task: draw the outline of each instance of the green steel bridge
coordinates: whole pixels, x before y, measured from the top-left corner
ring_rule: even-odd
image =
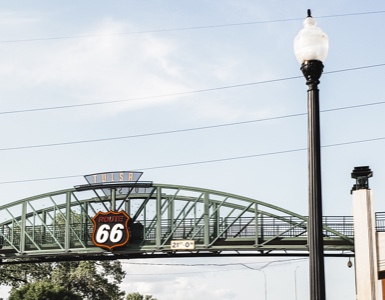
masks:
[[[148,258],[178,256],[241,255],[296,255],[308,255],[307,240],[307,217],[258,200],[218,191],[193,187],[140,182],[126,183],[86,185],[35,196],[0,206],[0,260],[3,264],[12,263],[71,260],[96,260]],[[92,219],[98,212],[123,211],[130,217],[129,230],[130,239],[124,246],[111,249],[107,249],[95,246],[92,237],[94,225]],[[351,216],[345,217],[324,217],[323,225],[325,256],[353,256],[354,252],[353,220]]]

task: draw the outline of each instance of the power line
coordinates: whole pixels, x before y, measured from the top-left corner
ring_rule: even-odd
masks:
[[[42,38],[19,39],[7,40],[0,40],[0,44],[3,43],[17,43],[28,42],[45,41],[49,41],[71,39],[98,38],[96,37],[114,36],[131,35],[153,33],[159,33],[181,31],[208,29],[241,26],[256,25],[260,24],[277,23],[295,21],[299,21],[303,20],[303,17],[299,18],[293,18],[270,20],[258,21],[244,22],[223,24],[209,25],[175,28],[146,30],[140,31],[122,32],[118,33],[98,34],[93,34],[73,36],[50,37]],[[317,19],[328,18],[334,18],[366,15],[379,14],[385,13],[385,11],[373,11],[369,12],[363,12],[342,14],[319,16],[317,16]]]
[[[39,148],[61,146],[81,144],[99,142],[127,139],[136,138],[155,136],[179,133],[202,130],[210,129],[233,126],[242,125],[260,122],[289,118],[307,115],[307,113],[297,113],[288,115],[278,116],[268,118],[258,119],[243,121],[228,123],[213,125],[181,129],[140,134],[116,137],[111,137],[95,139],[75,141],[64,142],[44,144],[32,145],[13,147],[0,148],[0,151],[22,150],[27,149]],[[322,110],[321,113],[326,112],[338,111],[342,110],[365,107],[370,106],[376,105],[385,104],[385,100],[380,102],[370,103],[351,106]]]
[[[258,154],[254,154],[242,156],[224,158],[220,159],[216,159],[203,161],[190,162],[177,164],[151,167],[143,168],[139,169],[143,171],[147,170],[162,169],[178,167],[189,166],[201,164],[205,164],[212,163],[229,161],[236,160],[259,157],[268,156],[274,155],[291,153],[295,152],[299,152],[307,150],[307,148],[299,148],[297,149],[285,150],[273,152],[262,153]]]
[[[291,153],[304,151],[308,148],[296,148],[298,149],[293,149],[271,152],[256,154],[241,156],[218,159],[202,161],[190,162],[177,164],[158,166],[133,169],[143,171],[147,170],[162,169],[187,166],[195,165],[212,163],[243,159],[260,157],[265,156],[270,156],[274,155]],[[6,184],[21,183],[32,182],[53,180],[66,179],[78,177],[82,177],[84,174],[80,175],[75,175],[52,177],[41,178],[18,180],[10,181],[6,181],[0,182],[0,184]],[[370,142],[380,141],[385,140],[385,137],[377,137],[379,138],[374,138],[354,141],[337,143],[328,145],[320,146],[323,148],[335,147],[340,146]]]
[[[97,102],[93,102],[81,104],[68,105],[48,107],[17,110],[7,111],[0,111],[0,115],[22,113],[33,112],[51,110],[55,110],[73,108],[92,106],[100,105],[104,105],[118,103],[135,101],[144,100],[149,100],[153,99],[169,97],[178,96],[183,96],[187,95],[192,94],[222,90],[249,86],[270,83],[289,80],[293,79],[302,78],[302,76],[293,76],[295,77],[290,77],[260,81],[248,83],[240,84],[218,87],[196,90],[175,93],[171,93],[160,95],[149,96],[133,98],[117,100],[113,100]]]
[[[37,148],[49,147],[71,145],[98,142],[127,139],[145,137],[153,136],[170,134],[187,132],[201,130],[218,128],[231,126],[248,124],[253,123],[280,119],[289,118],[293,117],[306,115],[306,113],[298,113],[289,115],[279,116],[268,118],[259,119],[244,121],[229,123],[206,126],[196,127],[192,128],[180,129],[165,131],[156,132],[140,134],[124,136],[103,138],[86,140],[55,143],[45,144],[33,145],[14,147],[0,148],[0,151],[4,151],[17,150]],[[341,108],[337,109],[340,110]]]
[[[144,275],[149,276],[175,275],[188,274],[205,273],[229,271],[237,271],[246,268],[259,271],[264,269],[271,265],[276,265],[291,264],[302,261],[308,260],[308,258],[300,258],[298,259],[293,259],[270,261],[266,262],[246,263],[236,263],[214,264],[179,264],[181,263],[173,264],[168,264],[146,263],[130,263],[127,265],[146,265],[157,266],[180,267],[206,267],[204,266],[211,267],[223,267],[236,266],[240,266],[243,268],[237,268],[221,270],[201,271],[178,272],[172,273],[169,272],[165,273],[130,273],[126,275],[131,276],[135,275],[138,276]],[[253,264],[264,264],[259,268],[249,267]]]
[[[159,169],[171,168],[178,167],[189,166],[193,165],[204,164],[220,162],[236,160],[252,158],[282,154],[292,153],[297,152],[301,152],[307,150],[307,148],[296,148],[298,149],[283,150],[281,151],[271,152],[241,156],[210,160],[193,162],[183,163],[170,165],[156,166],[154,167],[140,168],[141,171]],[[321,146],[322,148],[326,148],[340,146],[370,142],[385,140],[385,137],[380,137],[376,138],[355,141],[345,142],[327,145]]]
[[[196,274],[209,273],[226,272],[240,270],[244,269],[243,267],[241,268],[230,269],[224,270],[216,270],[206,271],[208,270],[202,271],[197,271],[181,272],[177,272],[169,273],[171,272],[163,273],[127,273],[126,276],[168,276],[177,275]]]
[[[161,263],[133,262],[127,261],[129,262],[122,261],[121,263],[125,264],[134,265],[141,265],[162,266],[182,266],[191,267],[212,266],[220,267],[227,266],[241,265],[243,266],[248,265],[259,264],[263,264],[263,266],[269,265],[272,264],[285,264],[289,262],[291,263],[297,261],[308,260],[308,258],[293,258],[289,259],[285,259],[268,261],[254,262],[249,262],[241,263],[243,262],[225,263],[194,263],[190,264],[184,263]]]
[[[35,182],[42,181],[58,180],[62,179],[66,179],[82,177],[85,175],[83,174],[81,175],[75,175],[61,176],[51,177],[41,178],[29,179],[10,181],[4,182],[0,182],[0,186],[2,184],[21,183]]]
[[[164,94],[160,95],[148,96],[125,99],[104,101],[98,102],[94,102],[79,104],[57,106],[37,108],[25,109],[20,110],[0,111],[0,115],[23,113],[43,111],[56,110],[74,108],[87,107],[91,106],[104,105],[127,102],[145,100],[149,100],[169,97],[190,95],[200,93],[217,91],[235,88],[245,87],[249,86],[272,83],[302,78],[302,76],[294,76],[290,77],[286,77],[261,81],[239,84],[203,89],[181,92]],[[344,72],[355,71],[364,69],[380,67],[384,67],[385,63],[363,66],[349,68],[331,71],[327,71],[323,73],[324,75]]]
[[[324,72],[324,74],[331,74],[343,72],[359,70],[366,69],[370,68],[379,67],[385,66],[385,64],[381,63],[379,64],[377,64],[365,66],[356,67],[344,69],[339,70],[329,71]]]
[[[240,26],[261,24],[282,22],[303,20],[303,18],[294,18],[290,19],[285,19],[265,21],[244,22],[236,23],[223,24],[200,26],[196,26],[176,28],[160,29],[147,30],[126,32],[115,33],[99,34],[95,34],[72,36],[51,37],[43,38],[17,39],[11,40],[0,40],[0,44],[3,43],[19,43],[23,42],[46,41],[58,40],[69,39],[76,39],[93,38],[109,36],[135,35],[139,34],[156,33],[193,30],[208,29],[226,27]]]

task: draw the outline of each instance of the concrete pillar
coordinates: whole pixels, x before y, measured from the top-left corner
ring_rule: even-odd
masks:
[[[375,227],[375,220],[372,202],[372,192],[369,190],[357,190],[353,192],[353,207],[354,229],[355,253],[356,290],[357,300],[374,300],[378,299],[377,282],[378,275],[377,262],[377,253]]]
[[[384,300],[385,298],[385,280],[384,279],[380,282],[382,282],[382,299]]]
[[[375,225],[375,216],[373,206],[373,198],[372,191],[368,189],[368,179],[372,174],[368,167],[356,167],[352,174],[352,177],[357,179],[357,183],[353,188],[352,192],[353,196],[353,208],[354,230],[355,258],[356,294],[356,300],[377,300],[379,296],[378,289],[377,243]]]

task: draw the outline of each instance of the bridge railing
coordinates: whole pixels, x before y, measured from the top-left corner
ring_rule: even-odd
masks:
[[[337,232],[346,236],[350,238],[354,238],[354,228],[353,217],[351,216],[324,216],[323,219],[323,225],[327,227],[333,229],[333,231]],[[329,237],[335,237],[335,235],[331,232],[326,232],[324,229],[324,235],[325,235]]]
[[[293,216],[283,216],[279,218],[260,215],[256,224],[255,218],[250,217],[209,219],[209,233],[212,238],[227,239],[255,239],[257,229],[259,239],[263,241],[275,238],[279,239],[292,238],[307,238],[307,228],[306,221]],[[59,249],[63,247],[65,242],[65,224],[53,224],[51,225],[44,225],[26,226],[25,231],[26,237],[25,242],[26,248],[32,250],[37,248],[46,249]],[[204,233],[202,229],[204,225],[203,220],[191,218],[186,218],[180,222],[176,220],[167,219],[161,221],[161,228],[162,242],[166,243],[169,239],[193,239],[198,241],[204,239]],[[338,237],[342,234],[350,238],[354,237],[352,217],[329,217],[327,216],[323,218],[325,238],[334,238]],[[131,241],[134,243],[145,240],[151,242],[155,241],[157,232],[155,227],[147,225],[151,223],[151,220],[140,220],[130,225],[131,235]],[[93,224],[87,223],[71,223],[71,247],[92,245],[91,236],[93,228]],[[0,228],[2,239],[0,242],[3,246],[19,245],[20,241],[20,227],[5,225]],[[377,214],[377,226],[385,232],[385,213]]]
[[[376,231],[379,232],[385,232],[385,212],[378,212],[375,214],[376,222]]]

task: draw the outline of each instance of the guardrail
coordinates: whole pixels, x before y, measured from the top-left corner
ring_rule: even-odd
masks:
[[[307,237],[307,226],[305,221],[292,216],[284,216],[279,219],[272,217],[262,216],[258,221],[258,236],[263,240],[275,237],[286,238],[302,238]],[[219,223],[215,220],[210,220],[209,225],[211,235],[215,236],[217,232],[224,232],[221,237],[224,238],[236,238],[240,239],[255,238],[256,230],[254,219],[250,217],[241,217],[236,220],[233,218],[221,218]],[[43,246],[55,244],[55,242],[64,243],[65,237],[65,224],[56,224],[54,225],[26,226],[25,232],[30,238],[25,240],[27,246],[34,248],[34,244]],[[341,217],[334,217],[324,216],[323,223],[329,230],[324,229],[324,236],[328,238],[333,238],[340,237],[332,232],[334,231],[344,235],[350,238],[354,238],[353,221],[353,217],[339,216]],[[175,239],[203,239],[203,232],[196,230],[204,225],[203,221],[198,221],[195,219],[184,219],[171,236]],[[156,228],[145,225],[151,223],[151,220],[141,220],[131,225],[131,240],[141,240],[154,241],[156,237]],[[91,242],[91,235],[93,228],[93,224],[85,224],[75,223],[71,225],[71,241],[81,241],[86,244]],[[20,241],[20,227],[3,226],[1,229],[2,235],[0,238],[0,249],[4,246],[10,246],[7,240],[17,245]],[[162,220],[161,225],[161,231],[162,235],[167,236],[173,230],[172,220]],[[385,231],[385,212],[377,216],[378,231]]]

